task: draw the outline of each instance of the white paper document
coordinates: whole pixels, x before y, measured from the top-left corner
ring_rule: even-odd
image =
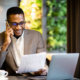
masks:
[[[38,69],[43,69],[45,64],[46,56],[46,52],[41,52],[43,53],[38,53],[34,54],[26,55],[21,56],[20,67],[19,65],[18,71],[15,72],[17,73],[21,73],[34,72],[40,70]]]

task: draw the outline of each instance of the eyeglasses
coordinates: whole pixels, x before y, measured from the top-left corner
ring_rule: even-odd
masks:
[[[8,23],[10,23],[12,27],[17,27],[19,25],[21,27],[23,27],[24,26],[26,22],[24,22],[24,21],[19,23],[13,22],[9,22],[8,20]]]

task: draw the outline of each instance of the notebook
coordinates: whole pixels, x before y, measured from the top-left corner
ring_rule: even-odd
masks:
[[[54,80],[67,79],[73,79],[73,78],[75,71],[78,59],[79,55],[79,53],[69,53],[67,54],[60,54],[52,55],[52,57],[49,68],[47,76],[47,80]]]

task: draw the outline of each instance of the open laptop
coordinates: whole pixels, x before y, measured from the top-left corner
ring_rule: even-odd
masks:
[[[75,71],[78,59],[79,55],[79,53],[69,53],[67,54],[60,54],[52,55],[52,57],[49,68],[47,76],[47,80],[55,80],[68,79],[73,79],[73,78]]]

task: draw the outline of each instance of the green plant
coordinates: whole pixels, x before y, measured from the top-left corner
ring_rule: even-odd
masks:
[[[57,0],[59,1],[55,0],[48,0],[46,1],[48,9],[47,18],[47,36],[48,34],[47,43],[47,47],[48,51],[51,51],[56,50],[56,49],[61,51],[66,50],[66,42],[67,44],[66,37],[66,29],[67,31],[66,26],[66,20],[67,22],[66,15],[67,10],[66,7],[67,5],[66,0]]]
[[[25,19],[27,22],[28,23],[29,21],[30,26],[28,27],[27,28],[38,31],[41,33],[42,33],[42,8],[41,10],[42,6],[42,1],[40,0],[23,0],[20,2],[20,6],[18,7],[22,8],[25,14]]]

